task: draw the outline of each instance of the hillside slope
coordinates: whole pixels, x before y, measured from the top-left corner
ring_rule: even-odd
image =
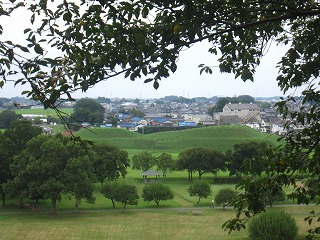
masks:
[[[76,133],[78,135],[85,139],[91,140],[98,143],[107,143],[115,145],[122,149],[126,150],[131,154],[145,150],[150,151],[156,154],[166,152],[176,155],[180,152],[187,148],[196,147],[209,147],[224,152],[231,148],[232,150],[234,144],[243,142],[256,141],[260,142],[263,141],[274,145],[278,144],[277,139],[279,137],[268,134],[261,133],[248,127],[242,126],[216,126],[214,127],[207,127],[180,131],[166,132],[162,132],[144,135],[126,130],[122,129],[106,129],[96,128],[91,131],[83,129]]]

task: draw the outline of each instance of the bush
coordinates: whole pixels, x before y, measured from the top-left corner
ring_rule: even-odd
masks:
[[[254,240],[292,240],[296,238],[298,233],[298,228],[294,218],[289,214],[282,211],[272,211],[268,212],[262,213],[254,217],[248,226],[248,231],[249,239]]]

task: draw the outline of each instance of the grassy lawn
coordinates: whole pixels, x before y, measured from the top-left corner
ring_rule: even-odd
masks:
[[[54,109],[20,109],[16,110],[13,110],[17,113],[15,114],[34,114],[50,116],[54,117],[58,117],[57,114]],[[69,115],[72,113],[73,113],[73,108],[61,108],[63,109],[58,109],[63,113],[65,113]]]
[[[43,239],[53,239],[57,240],[68,239],[188,239],[243,240],[247,239],[246,231],[232,232],[230,235],[220,227],[225,221],[234,216],[234,211],[230,209],[224,210],[213,208],[215,209],[202,209],[202,215],[193,215],[191,210],[184,214],[180,214],[175,210],[170,210],[166,209],[160,210],[137,210],[139,211],[128,210],[123,213],[119,210],[114,210],[95,212],[89,212],[83,211],[78,213],[70,212],[62,212],[55,216],[44,213],[30,212],[28,214],[0,215],[0,239],[22,239],[26,240]],[[299,240],[302,239],[308,227],[303,220],[304,215],[299,214],[302,212],[307,212],[310,208],[300,207],[292,212],[299,225]],[[293,208],[287,208],[289,211]]]

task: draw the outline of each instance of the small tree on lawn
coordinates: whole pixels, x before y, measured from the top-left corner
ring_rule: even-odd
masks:
[[[150,152],[146,151],[144,151],[134,155],[132,158],[132,163],[133,161],[132,168],[132,169],[143,170],[141,171],[146,171],[153,167],[155,163],[155,159]]]
[[[286,200],[286,194],[283,189],[278,189],[271,191],[273,190],[267,189],[269,190],[264,191],[263,195],[265,203],[272,207],[274,202],[282,202]]]
[[[124,183],[121,183],[119,182],[115,190],[115,200],[123,205],[123,207],[122,211],[124,211],[126,207],[126,205],[137,205],[138,203],[139,195],[137,191],[136,186]]]
[[[162,171],[163,175],[163,177],[166,177],[167,172],[173,169],[174,163],[174,161],[171,154],[167,153],[163,153],[157,157],[156,162],[157,166],[157,170],[158,170]]]
[[[112,201],[112,205],[114,209],[115,207],[116,195],[117,185],[118,187],[118,182],[116,181],[107,181],[104,185],[101,190],[101,192],[104,196]]]
[[[174,195],[172,190],[168,187],[170,186],[165,185],[161,182],[154,182],[150,184],[145,186],[143,189],[143,197],[144,201],[153,201],[157,204],[157,208],[159,206],[159,202],[162,200],[164,201],[166,200],[173,199]]]
[[[195,181],[189,186],[188,191],[191,197],[192,196],[196,196],[198,197],[198,201],[197,201],[196,205],[198,205],[201,199],[202,198],[206,198],[211,195],[211,188],[209,183],[205,181],[197,180],[199,181]]]
[[[223,209],[225,209],[226,206],[230,205],[235,198],[236,198],[237,194],[238,193],[234,190],[229,188],[222,188],[224,189],[220,189],[215,197],[215,200],[216,204],[220,205],[221,204],[223,205]]]

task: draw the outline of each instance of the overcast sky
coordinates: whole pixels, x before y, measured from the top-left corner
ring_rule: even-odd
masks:
[[[250,95],[254,97],[270,97],[283,95],[278,86],[276,80],[277,72],[276,65],[285,51],[283,47],[271,47],[267,55],[262,59],[261,64],[257,69],[254,82],[244,82],[240,79],[234,79],[234,74],[220,73],[218,68],[213,68],[213,74],[200,74],[199,64],[203,63],[210,66],[219,65],[215,56],[207,52],[210,45],[208,43],[202,42],[181,53],[180,58],[177,64],[178,68],[176,72],[169,77],[161,81],[159,89],[155,90],[152,85],[152,82],[147,84],[143,83],[144,79],[133,81],[126,79],[122,75],[98,84],[93,88],[84,93],[80,91],[74,94],[75,98],[86,97],[95,98],[100,96],[111,98],[117,97],[134,98],[158,98],[170,95],[175,95],[189,98],[198,97],[227,96]],[[0,19],[3,25],[3,20],[5,20],[4,37],[9,36],[8,38],[21,39],[18,32],[26,28],[29,20],[28,17],[20,12],[10,18]],[[20,87],[14,87],[8,82],[0,92],[0,97],[8,97],[21,96],[21,92],[26,88]]]

